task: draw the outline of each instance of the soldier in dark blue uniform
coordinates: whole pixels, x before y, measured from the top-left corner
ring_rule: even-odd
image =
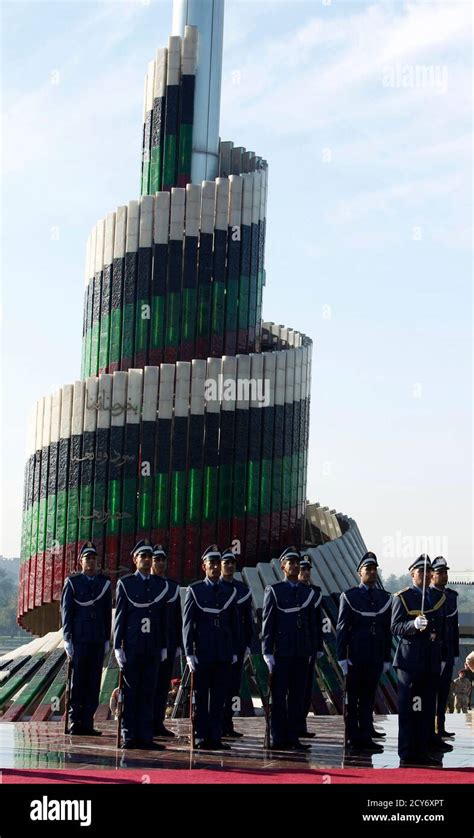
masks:
[[[303,704],[303,713],[298,726],[298,736],[302,738],[314,738],[315,734],[307,730],[307,719],[311,706],[313,682],[314,668],[317,660],[324,655],[321,606],[322,598],[322,593],[320,587],[311,583],[311,558],[305,554],[300,561],[299,566],[299,574],[298,578],[300,583],[310,586],[315,594],[314,606],[316,618],[316,629],[317,635],[316,650],[316,655],[312,655],[309,660]]]
[[[239,630],[237,661],[232,667],[232,673],[225,705],[223,731],[224,736],[234,738],[241,738],[243,734],[235,730],[233,724],[233,702],[239,698],[243,666],[250,653],[253,631],[251,593],[247,585],[239,580],[233,579],[236,568],[236,557],[232,549],[228,548],[222,555],[222,577],[223,581],[235,587],[237,592],[236,602],[237,606]]]
[[[446,597],[446,634],[447,652],[446,665],[440,677],[437,698],[437,738],[451,738],[456,735],[446,731],[445,726],[446,709],[453,671],[454,661],[459,655],[459,631],[457,602],[458,594],[454,589],[447,587],[449,567],[445,558],[440,556],[433,560],[432,565],[433,574],[432,579],[432,587],[441,594],[444,593]]]
[[[189,586],[186,596],[183,617],[183,639],[187,663],[195,678],[196,713],[195,721],[196,749],[229,750],[229,745],[221,742],[224,706],[231,677],[231,666],[237,662],[238,640],[237,589],[221,579],[221,553],[215,544],[207,548],[202,557],[205,579]]]
[[[123,669],[124,687],[124,702],[122,728],[122,748],[140,748],[162,750],[163,746],[153,742],[153,714],[156,683],[160,661],[167,660],[167,606],[169,587],[167,581],[157,576],[151,576],[152,546],[147,540],[140,540],[132,552],[136,572],[122,577],[117,584],[117,599],[114,626],[114,648],[119,667]]]
[[[432,570],[429,557],[423,554],[408,567],[414,584],[393,595],[391,631],[399,640],[393,664],[397,671],[398,684],[399,726],[398,749],[401,766],[412,765],[437,766],[441,764],[439,754],[432,756],[430,752],[434,728],[436,700],[440,676],[447,657],[445,607],[446,598],[444,594],[429,588]],[[423,602],[423,588],[425,592]]]
[[[315,594],[312,589],[298,581],[300,557],[297,547],[289,547],[280,555],[280,564],[287,580],[269,586],[265,589],[262,619],[262,653],[271,674],[272,709],[271,716],[271,749],[307,751],[311,746],[300,742],[298,735],[298,726],[301,722],[309,658],[317,654],[318,635],[316,625]]]
[[[360,585],[341,594],[336,636],[337,658],[346,679],[347,703],[347,722],[346,737],[351,748],[380,752],[384,749],[373,741],[372,736],[378,735],[373,726],[373,715],[376,690],[381,674],[390,668],[391,654],[390,612],[391,594],[376,587],[378,562],[374,553],[368,551],[361,560],[357,568],[361,581]]]
[[[67,578],[63,590],[61,600],[61,612],[65,650],[73,665],[69,718],[70,727],[69,732],[74,735],[102,735],[93,726],[93,718],[99,702],[100,684],[104,655],[108,651],[110,642],[112,605],[111,598],[111,583],[107,576],[97,570],[97,550],[91,542],[87,542],[82,548],[79,554],[82,571]]]
[[[180,592],[179,584],[166,576],[167,562],[167,555],[163,545],[154,545],[153,550],[152,574],[166,580],[169,586],[167,603],[168,623],[167,659],[159,664],[154,707],[154,736],[172,738],[176,735],[165,727],[164,723],[166,707],[175,660],[181,653],[182,637],[182,618]]]

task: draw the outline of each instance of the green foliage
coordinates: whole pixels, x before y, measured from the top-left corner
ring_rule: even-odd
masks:
[[[17,624],[16,617],[18,584],[4,568],[0,566],[0,635],[18,636],[26,633]]]

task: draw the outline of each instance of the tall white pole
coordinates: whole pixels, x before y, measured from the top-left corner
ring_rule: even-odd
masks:
[[[174,0],[173,13],[172,34],[184,37],[185,28],[188,24],[198,27],[198,48],[194,111],[193,141],[191,175],[192,183],[200,183],[204,180],[214,180],[218,175],[219,145],[219,127],[223,44],[224,0]]]

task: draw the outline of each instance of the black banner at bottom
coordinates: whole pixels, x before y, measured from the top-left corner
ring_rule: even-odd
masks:
[[[85,785],[41,784],[0,784],[0,838],[16,838],[20,835],[36,836],[111,835],[122,836],[139,830],[141,838],[148,832],[156,834],[158,828],[184,830],[188,820],[194,831],[238,828],[240,834],[250,826],[253,838],[274,826],[279,832],[311,826],[311,833],[320,827],[340,836],[342,830],[351,835],[441,836],[468,820],[470,785],[385,785],[377,784],[357,785],[317,784],[234,785],[231,791],[226,783],[211,783],[207,785],[135,783],[122,783]]]

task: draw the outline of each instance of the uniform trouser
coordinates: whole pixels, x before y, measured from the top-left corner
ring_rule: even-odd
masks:
[[[223,729],[225,734],[233,730],[233,704],[235,699],[239,697],[240,693],[242,675],[244,658],[244,652],[238,654],[237,662],[232,664],[230,680],[225,703]]]
[[[346,680],[347,702],[347,738],[354,743],[367,740],[372,738],[374,705],[377,686],[383,669],[383,663],[372,664],[368,663],[355,663],[348,666],[348,672]]]
[[[440,676],[437,697],[437,708],[436,712],[437,720],[437,731],[440,736],[445,732],[445,720],[446,710],[452,675],[454,662],[448,662]]]
[[[197,742],[207,740],[217,741],[221,739],[224,707],[231,675],[231,662],[199,662],[196,668],[194,683],[195,687],[195,730]]]
[[[273,745],[292,743],[298,741],[298,725],[301,721],[308,666],[308,657],[276,657],[272,678],[271,732]]]
[[[455,711],[458,713],[462,712],[467,714],[468,710],[469,701],[467,696],[462,695],[460,696],[455,696]]]
[[[104,651],[104,640],[97,642],[84,643],[74,642],[74,648],[70,704],[69,723],[71,727],[85,731],[93,729],[93,718],[98,706]]]
[[[316,661],[316,656],[310,658],[307,668],[303,701],[302,712],[298,722],[298,735],[301,735],[307,732],[307,727],[306,720],[311,707],[312,694],[314,669]]]
[[[398,752],[401,759],[405,759],[411,756],[420,756],[425,755],[429,747],[429,743],[433,736],[437,692],[439,681],[439,674],[426,673],[413,674],[397,668],[399,720]]]
[[[126,649],[126,662],[123,669],[124,691],[124,702],[122,724],[122,734],[125,741],[136,740],[149,743],[153,737],[153,716],[154,700],[160,655],[139,654]]]
[[[156,730],[162,727],[164,721],[168,695],[175,661],[176,650],[169,649],[167,659],[159,664],[156,686],[154,704],[154,729]]]

